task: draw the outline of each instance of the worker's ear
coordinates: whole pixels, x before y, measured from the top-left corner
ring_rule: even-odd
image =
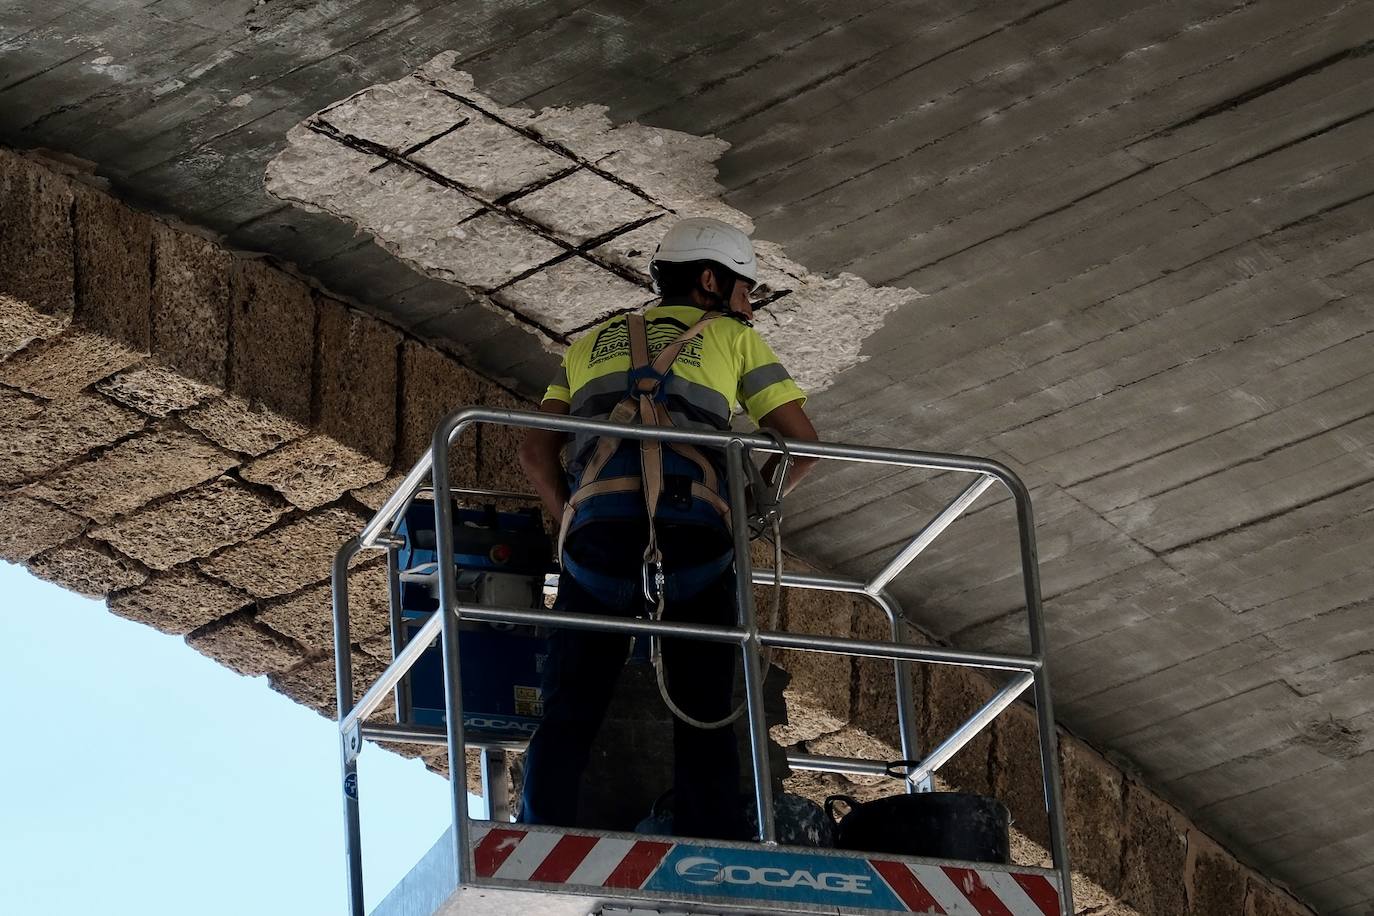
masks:
[[[707,291],[713,294],[721,295],[722,291],[716,277],[715,271],[709,268],[703,268],[699,280],[699,285]]]

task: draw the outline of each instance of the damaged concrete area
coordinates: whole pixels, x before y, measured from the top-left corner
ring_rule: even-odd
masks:
[[[557,352],[581,332],[609,316],[640,308],[655,298],[646,271],[656,241],[676,217],[710,215],[752,232],[749,216],[722,203],[715,165],[728,143],[636,123],[613,125],[602,105],[534,110],[503,106],[479,90],[471,75],[457,68],[457,54],[445,52],[402,79],[363,90],[323,110],[289,132],[287,146],[267,168],[266,189],[276,197],[347,220],[392,254],[434,278],[455,283]],[[759,240],[760,296],[769,303],[755,322],[804,387],[815,392],[830,386],[837,374],[861,362],[864,340],[880,328],[887,314],[921,298],[913,289],[875,288],[853,274],[822,276],[789,259],[778,246]]]

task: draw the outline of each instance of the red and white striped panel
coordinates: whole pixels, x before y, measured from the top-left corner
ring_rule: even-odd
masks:
[[[1054,885],[1043,875],[875,860],[869,862],[894,892],[913,912],[941,916],[1059,916],[1058,894]]]
[[[558,834],[474,825],[474,851],[475,869],[479,877],[628,889],[640,889],[672,848],[672,844],[654,841]]]
[[[526,830],[515,827],[474,824],[474,864],[478,877],[623,889],[641,889],[673,849],[673,843]],[[910,912],[930,916],[1059,916],[1057,887],[1042,874],[871,859],[866,862]]]

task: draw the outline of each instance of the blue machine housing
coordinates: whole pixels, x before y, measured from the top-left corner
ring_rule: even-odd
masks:
[[[464,726],[470,738],[528,738],[542,718],[542,672],[547,653],[546,639],[532,628],[463,622],[459,641]],[[552,561],[553,547],[537,509],[501,513],[489,506],[478,509],[454,508],[455,554],[459,594],[463,600],[477,604],[499,577],[505,596],[514,589],[518,597],[499,602],[513,606],[541,606],[544,576],[555,570]],[[426,650],[402,684],[409,695],[410,725],[444,726],[445,722],[442,660],[437,644]],[[412,505],[397,532],[405,538],[405,546],[397,552],[400,570],[412,571],[437,561],[433,508],[428,504]],[[407,642],[438,607],[437,588],[412,576],[401,588],[403,642]]]

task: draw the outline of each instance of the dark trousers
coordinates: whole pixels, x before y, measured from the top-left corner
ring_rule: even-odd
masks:
[[[551,637],[543,684],[544,718],[526,751],[521,823],[577,827],[577,798],[592,744],[603,719],[631,644],[628,636],[595,631],[559,630]],[[704,731],[674,718],[674,833],[703,838],[743,839],[746,833],[738,801],[739,763],[735,734],[730,726]],[[669,692],[675,703],[691,717],[708,722],[719,720],[731,713],[736,647],[726,644],[667,639],[661,647]],[[733,570],[701,593],[665,607],[664,620],[733,625],[736,619]],[[568,575],[563,575],[554,608],[562,611],[624,615],[624,611],[603,606]]]

